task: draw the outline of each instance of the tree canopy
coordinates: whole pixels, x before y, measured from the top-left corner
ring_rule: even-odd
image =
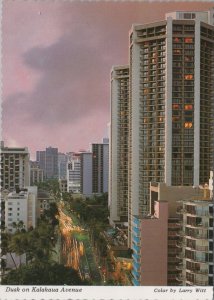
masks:
[[[88,282],[81,280],[76,270],[69,268],[57,263],[51,264],[52,263],[42,264],[34,264],[28,265],[23,265],[17,269],[13,270],[2,279],[2,284],[13,285],[65,285],[63,284],[70,285],[88,285]]]

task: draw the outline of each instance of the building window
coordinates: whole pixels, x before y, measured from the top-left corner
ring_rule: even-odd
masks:
[[[193,125],[192,122],[185,122],[184,125],[185,128],[192,128]]]
[[[192,43],[193,42],[193,38],[188,37],[184,39],[184,42],[187,43]]]
[[[193,79],[193,75],[192,74],[188,74],[186,75],[185,76],[185,80],[192,80]]]
[[[184,104],[184,109],[187,110],[192,110],[193,109],[193,105],[191,104],[186,104],[185,106]]]

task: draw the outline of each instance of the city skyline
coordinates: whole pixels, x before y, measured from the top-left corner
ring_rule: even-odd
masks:
[[[82,148],[87,150],[90,141],[100,141],[102,137],[107,136],[107,124],[110,118],[110,100],[109,71],[113,65],[128,64],[128,33],[133,23],[146,23],[163,18],[166,12],[177,10],[206,10],[212,6],[210,2],[196,2],[186,3],[182,2],[170,3],[66,3],[8,2],[3,3],[3,118],[3,132],[2,136],[6,146],[27,146],[33,158],[36,151],[48,146],[58,147],[60,152],[77,151]],[[12,18],[15,22],[9,22]]]

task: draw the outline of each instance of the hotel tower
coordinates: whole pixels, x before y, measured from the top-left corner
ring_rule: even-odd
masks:
[[[214,9],[207,12],[175,12],[166,14],[165,20],[143,25],[134,25],[130,33],[130,99],[129,116],[130,120],[129,135],[129,180],[128,184],[129,198],[128,202],[129,210],[129,242],[131,247],[131,227],[132,217],[136,215],[146,216],[149,212],[149,201],[150,195],[149,188],[150,182],[163,182],[170,186],[196,186],[209,182],[209,173],[213,165],[213,143],[214,133],[213,129],[214,109]]]

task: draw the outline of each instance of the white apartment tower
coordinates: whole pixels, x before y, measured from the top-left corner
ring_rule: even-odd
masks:
[[[129,114],[130,118],[129,141],[129,221],[131,225],[132,215],[146,215],[149,211],[149,188],[150,182],[164,182],[168,185],[197,186],[201,184],[208,183],[210,171],[213,165],[213,142],[214,134],[213,130],[214,108],[214,10],[207,12],[178,12],[166,14],[165,20],[143,25],[134,25],[130,33],[130,103]]]
[[[125,65],[126,66],[116,66],[112,68],[111,75],[111,117],[110,130],[109,173],[109,193],[110,215],[110,223],[113,225],[128,222],[128,141],[129,119],[129,66]]]
[[[67,191],[69,192],[76,193],[80,193],[81,179],[81,174],[80,157],[80,153],[72,153],[72,157],[70,159],[67,164]]]

